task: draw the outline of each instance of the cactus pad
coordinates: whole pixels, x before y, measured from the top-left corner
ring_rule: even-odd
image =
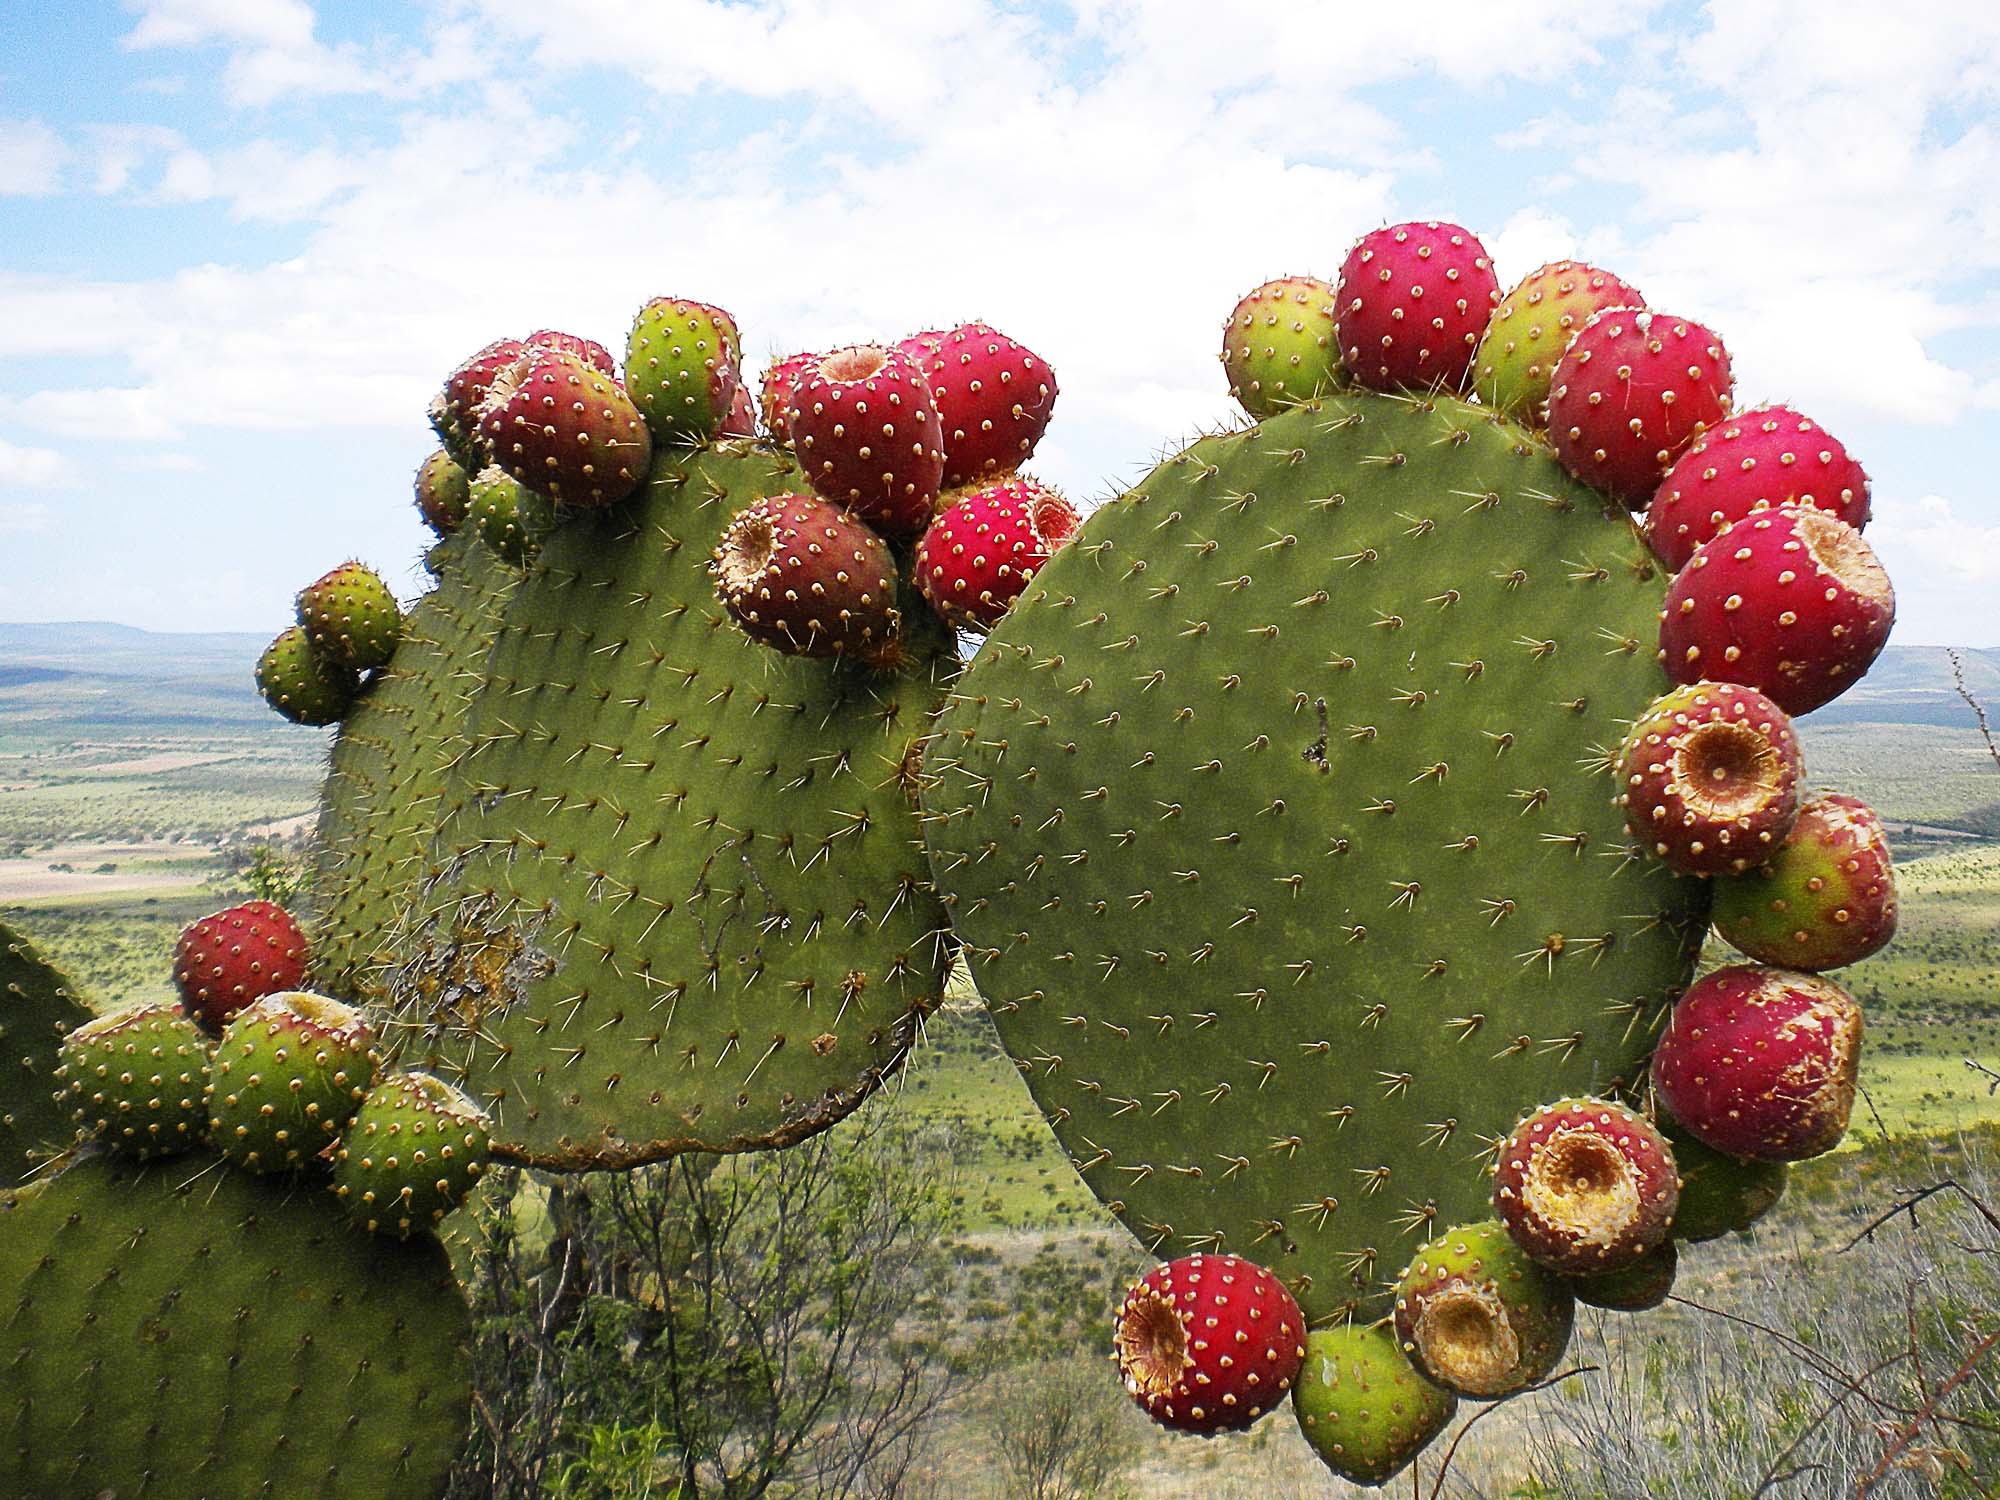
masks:
[[[927,755],[924,800],[932,864],[1003,1040],[1088,1185],[1158,1254],[1228,1249],[1285,1276],[1311,1319],[1386,1311],[1389,1278],[1432,1232],[1487,1212],[1491,1153],[1523,1113],[1548,1099],[1635,1086],[1668,1000],[1688,981],[1706,918],[1707,892],[1633,849],[1611,800],[1610,754],[1665,681],[1651,651],[1664,582],[1622,512],[1563,473],[1524,429],[1458,400],[1351,394],[1304,406],[1239,433],[1203,439],[1094,515],[1034,581],[961,678]]]
[[[64,980],[17,932],[0,922],[0,1191],[20,1181],[36,1163],[31,1154],[57,1145],[74,1133],[54,1097],[60,1046],[65,1033],[88,1020],[91,1013],[68,989]]]

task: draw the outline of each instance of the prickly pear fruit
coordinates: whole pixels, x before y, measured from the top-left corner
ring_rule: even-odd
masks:
[[[789,654],[824,657],[850,655],[872,664],[890,662],[897,650],[901,619],[896,590],[897,564],[887,544],[856,516],[815,495],[785,494],[758,499],[738,514],[724,531],[711,564],[719,597],[746,634]]]
[[[1757,965],[1737,965],[1718,969],[1697,982],[1677,1003],[1653,1054],[1651,1077],[1660,1101],[1686,1131],[1719,1152],[1770,1161],[1795,1161],[1819,1155],[1835,1147],[1846,1132],[1856,1092],[1863,1028],[1862,1008],[1848,992],[1822,976]]]
[[[1666,470],[1687,445],[1727,416],[1733,380],[1729,358],[1720,338],[1702,325],[1663,313],[1615,307],[1597,313],[1582,326],[1556,364],[1548,401],[1548,430],[1559,461],[1573,475],[1638,509],[1650,502]]]
[[[498,467],[488,466],[471,483],[468,515],[486,545],[503,559],[519,567],[532,560],[542,541],[556,528],[555,503],[527,488]]]
[[[281,906],[266,900],[252,900],[206,915],[183,930],[176,944],[174,978],[186,1012],[212,1033],[220,1031],[242,1008],[270,994],[297,989],[304,981],[308,955],[307,940],[295,918]]]
[[[331,1186],[352,1220],[364,1230],[401,1239],[429,1230],[463,1202],[485,1170],[490,1154],[491,1121],[484,1110],[460,1090],[429,1073],[392,1074],[370,1089],[338,1143],[327,1151],[333,1163]]]
[[[1574,1297],[1561,1277],[1534,1262],[1495,1220],[1455,1228],[1420,1248],[1396,1287],[1394,1326],[1402,1349],[1428,1378],[1468,1396],[1491,1398],[1509,1394],[1548,1376],[1568,1345],[1574,1318]]]
[[[615,379],[560,351],[531,349],[495,377],[480,410],[480,428],[496,465],[535,492],[576,507],[593,508],[609,505],[629,495],[646,475],[652,449],[650,433],[633,401]]]
[[[1671,1292],[1677,1275],[1678,1257],[1675,1240],[1669,1239],[1656,1246],[1631,1264],[1619,1270],[1571,1277],[1569,1283],[1578,1302],[1605,1310],[1629,1312],[1645,1311],[1661,1305]]]
[[[1797,970],[1818,971],[1850,965],[1878,951],[1892,939],[1898,922],[1898,898],[1888,841],[1880,819],[1859,797],[1828,792],[1805,803],[1789,835],[1767,862],[1752,871],[1715,881],[1713,920],[1721,936],[1754,960]]]
[[[373,1083],[379,1061],[373,1030],[360,1011],[337,1000],[305,992],[284,992],[261,999],[239,1013],[223,1031],[212,1065],[208,1098],[209,1125],[215,1146],[249,1171],[268,1172],[297,1168],[312,1162],[339,1134]]]
[[[427,457],[417,471],[414,487],[416,504],[425,523],[440,537],[454,533],[464,521],[469,500],[469,477],[447,450],[440,448]]]
[[[1871,512],[1868,475],[1836,438],[1790,407],[1769,404],[1734,415],[1698,438],[1670,467],[1646,515],[1644,528],[1649,543],[1671,573],[1683,569],[1697,548],[1735,521],[1782,504],[1805,504],[1835,515],[1860,530]]]
[[[654,434],[663,440],[670,436],[705,441],[721,433],[729,419],[741,381],[740,335],[732,317],[721,309],[683,298],[657,297],[647,302],[636,316],[627,344],[626,389]]]
[[[941,422],[940,441],[944,456],[943,486],[956,487],[1015,471],[1029,460],[1049,423],[1058,391],[1053,369],[1033,351],[983,322],[973,321],[939,334],[919,334],[902,342],[904,351],[936,345],[927,359],[915,355],[930,384]]]
[[[1291,1390],[1305,1355],[1304,1318],[1291,1292],[1266,1269],[1234,1255],[1196,1254],[1157,1267],[1128,1291],[1115,1317],[1115,1354],[1128,1392],[1155,1423],[1204,1436],[1249,1428]]]
[[[71,1111],[85,1132],[119,1154],[142,1160],[189,1150],[207,1137],[207,1118],[204,1095],[209,1073],[209,1044],[191,1018],[170,1002],[149,1002],[95,1017],[68,1033],[60,1050],[58,1106]]]
[[[359,675],[351,668],[325,659],[313,650],[302,627],[295,625],[282,632],[258,659],[255,676],[260,693],[271,707],[292,722],[317,727],[333,724],[344,715],[359,690]]]
[[[1856,529],[1825,510],[1784,504],[1747,517],[1698,547],[1669,589],[1661,612],[1660,655],[1670,677],[1683,684],[1704,679],[1740,683],[1760,690],[1791,714],[1804,714],[1833,700],[1861,678],[1886,644],[1896,614],[1893,589],[1871,546]]]
[[[1789,833],[1798,814],[1803,754],[1787,714],[1759,691],[1730,684],[1705,683],[1682,687],[1657,698],[1631,729],[1620,751],[1618,771],[1628,830],[1673,869],[1683,874],[1710,875],[1748,870],[1772,856]]]
[[[904,538],[920,532],[931,518],[944,467],[937,407],[925,376],[908,353],[893,347],[866,344],[834,351],[800,374],[787,417],[794,452],[813,491],[891,537]]]
[[[387,665],[403,635],[403,616],[396,597],[379,574],[356,561],[349,561],[321,576],[297,595],[297,618],[313,651],[325,660],[360,672]]]
[[[1642,1116],[1613,1100],[1563,1100],[1540,1108],[1523,1120],[1503,1143],[1497,1166],[1494,1197],[1496,1214],[1519,1245],[1538,1263],[1569,1277],[1609,1272],[1632,1265],[1665,1240],[1678,1202],[1679,1182],[1671,1150],[1658,1129]]]
[[[761,377],[759,389],[759,406],[765,429],[779,445],[788,445],[791,440],[789,415],[791,404],[800,380],[824,356],[810,352],[800,352],[772,360]]]
[[[1050,555],[1074,533],[1082,518],[1061,494],[1031,479],[1018,477],[961,496],[942,510],[923,535],[916,554],[916,578],[924,595],[943,617],[954,625],[984,629],[999,619]]]
[[[553,329],[544,329],[530,333],[523,342],[529,348],[550,350],[569,355],[605,375],[617,377],[617,362],[606,347],[590,339]]]
[[[1332,1471],[1350,1482],[1378,1487],[1403,1471],[1449,1423],[1456,1412],[1458,1396],[1420,1375],[1400,1351],[1393,1331],[1386,1326],[1363,1327],[1350,1324],[1316,1331],[1307,1336],[1305,1360],[1292,1397],[1302,1435]]]
[[[528,346],[521,340],[506,338],[489,343],[454,369],[430,407],[430,421],[446,450],[467,474],[475,474],[490,461],[479,429],[480,411],[495,377],[521,356]]]
[[[1346,376],[1335,319],[1338,292],[1331,284],[1301,275],[1268,281],[1241,298],[1225,325],[1222,358],[1233,396],[1252,418],[1261,418],[1314,398],[1345,383]]]
[[[1582,263],[1561,261],[1541,266],[1505,295],[1495,310],[1474,356],[1474,389],[1484,403],[1532,426],[1544,426],[1555,365],[1578,330],[1597,312],[1614,307],[1641,308],[1645,303],[1635,288],[1614,275]]]
[[[755,410],[746,387],[740,384],[735,389],[729,414],[722,425],[719,435],[726,438],[754,438],[757,434]]]
[[[1465,386],[1477,344],[1499,300],[1499,283],[1483,246],[1471,232],[1456,224],[1428,221],[1391,225],[1363,236],[1344,261],[1337,286],[1338,336],[1346,367],[1359,383],[1377,390],[1442,388],[1454,392]]]
[[[1698,1244],[1728,1233],[1746,1231],[1782,1198],[1789,1170],[1785,1163],[1735,1157],[1712,1149],[1667,1118],[1659,1124],[1672,1147],[1682,1183],[1680,1201],[1671,1232],[1674,1240]]]

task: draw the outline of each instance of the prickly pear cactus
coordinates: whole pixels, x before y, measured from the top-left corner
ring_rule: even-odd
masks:
[[[313,1192],[251,1178],[215,1160],[178,1159],[143,1169],[88,1156],[49,1180],[0,1198],[0,1491],[21,1496],[147,1495],[172,1500],[259,1495],[312,1495],[338,1500],[437,1495],[467,1430],[470,1403],[469,1316],[441,1245],[429,1238],[403,1243],[356,1233]]]
[[[1521,1114],[1546,1100],[1636,1086],[1669,1001],[1688,980],[1706,921],[1707,893],[1629,846],[1607,771],[1625,725],[1667,684],[1652,652],[1664,582],[1622,511],[1566,475],[1524,429],[1456,399],[1355,394],[1330,398],[1190,447],[1091,518],[996,628],[953,692],[925,761],[926,836],[935,873],[1003,1040],[1087,1184],[1159,1255],[1214,1248],[1252,1256],[1288,1279],[1312,1321],[1385,1312],[1392,1278],[1429,1233],[1488,1213],[1490,1155]]]
[[[18,933],[0,922],[0,1191],[22,1180],[35,1164],[30,1154],[55,1146],[73,1135],[75,1129],[55,1099],[55,1073],[63,1035],[89,1019],[91,1012],[72,995],[61,975],[46,963]]]

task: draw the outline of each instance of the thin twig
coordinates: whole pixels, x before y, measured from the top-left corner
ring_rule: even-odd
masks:
[[[1958,694],[1967,704],[1974,714],[1979,730],[1996,765],[2000,767],[2000,745],[1996,743],[1985,709],[1971,691],[1965,679],[1962,656],[1956,647],[1946,649],[1952,668],[1954,685]]]
[[[1461,1443],[1476,1425],[1487,1416],[1519,1398],[1552,1388],[1577,1376],[1599,1371],[1600,1367],[1594,1364],[1576,1366],[1499,1398],[1484,1407],[1461,1427],[1442,1457],[1429,1500],[1438,1500]]]
[[[1934,1419],[1937,1407],[1970,1377],[1978,1363],[2000,1342],[2000,1328],[1996,1328],[1978,1341],[1952,1376],[1947,1379],[1921,1409],[1904,1423],[1872,1469],[1857,1485],[1856,1500],[1863,1500],[1894,1465],[1915,1439],[1925,1421]]]
[[[1947,1191],[1956,1192],[1996,1233],[2000,1233],[2000,1215],[1954,1179],[1945,1178],[1905,1197],[1880,1214],[1845,1244],[1838,1253],[1848,1253],[1864,1240],[1871,1240],[1877,1230],[1899,1215],[1908,1213],[1914,1223],[1916,1219],[1915,1210],[1918,1205],[1936,1194]]]

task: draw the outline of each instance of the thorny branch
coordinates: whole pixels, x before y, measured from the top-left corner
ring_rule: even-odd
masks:
[[[1996,744],[1995,736],[1990,726],[1986,710],[1971,691],[1965,679],[1962,653],[1956,648],[1948,648],[1947,653],[1951,663],[1955,690],[1972,711],[1988,750],[1996,765],[2000,767],[2000,744]]]

